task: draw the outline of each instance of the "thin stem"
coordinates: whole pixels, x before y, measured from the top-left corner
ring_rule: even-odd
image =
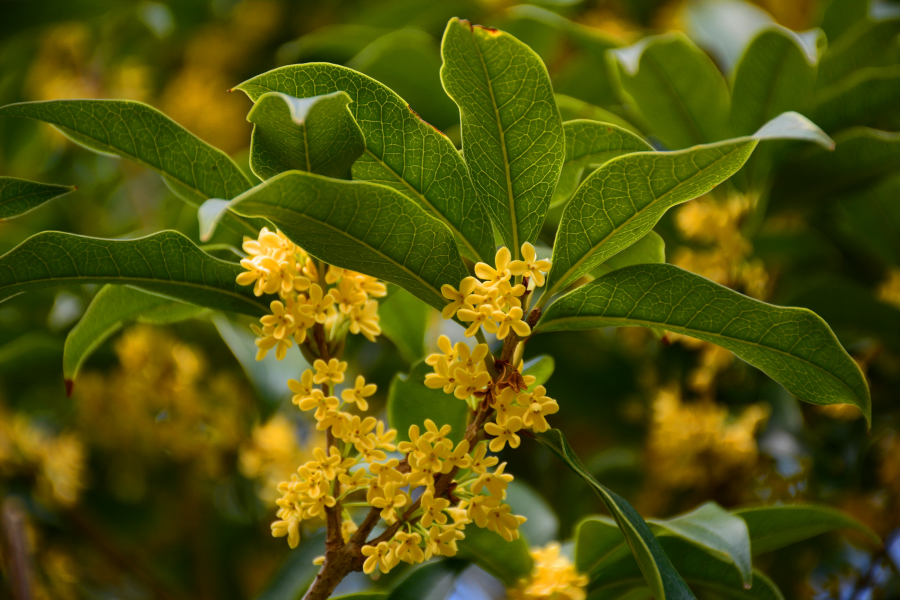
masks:
[[[8,557],[7,574],[9,575],[15,600],[31,600],[32,575],[31,558],[28,549],[25,527],[25,513],[20,501],[14,498],[9,498],[3,503],[2,512],[2,526],[6,549],[5,553]]]

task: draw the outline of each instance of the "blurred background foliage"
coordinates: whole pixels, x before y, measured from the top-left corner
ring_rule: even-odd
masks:
[[[853,407],[801,405],[783,389],[721,348],[670,334],[660,337],[640,328],[541,336],[528,345],[529,355],[552,354],[557,366],[550,385],[562,408],[553,424],[565,432],[596,477],[632,501],[644,516],[666,517],[712,499],[724,506],[803,501],[825,502],[852,513],[889,541],[885,551],[873,551],[851,536],[828,535],[760,558],[759,563],[789,598],[898,598],[900,485],[900,152],[896,135],[850,129],[858,124],[893,133],[900,127],[900,4],[851,0],[545,0],[531,4],[492,0],[332,0],[328,2],[273,0],[43,0],[4,2],[0,24],[0,103],[67,98],[125,98],[152,104],[207,141],[247,163],[249,99],[228,89],[253,75],[290,62],[328,61],[358,69],[392,87],[424,118],[459,143],[458,111],[441,88],[439,40],[448,18],[458,16],[508,31],[532,46],[547,64],[566,119],[579,117],[630,123],[663,149],[651,126],[618,91],[607,52],[663,31],[682,31],[709,54],[727,78],[753,35],[773,22],[798,32],[822,28],[832,57],[830,71],[820,67],[816,98],[832,98],[874,79],[894,82],[886,100],[822,125],[839,143],[832,166],[805,145],[777,174],[768,207],[746,197],[702,198],[673,211],[656,228],[665,241],[667,260],[762,300],[812,308],[827,320],[870,379],[873,402],[873,429]],[[275,598],[284,578],[270,582],[288,551],[268,533],[275,485],[305,460],[317,434],[294,418],[284,381],[304,368],[298,351],[288,361],[253,363],[252,334],[219,316],[164,317],[124,328],[92,357],[67,398],[60,361],[65,337],[98,289],[86,286],[10,299],[0,306],[0,493],[24,503],[38,572],[36,598],[255,598]],[[172,227],[199,241],[196,211],[173,195],[156,175],[129,163],[83,151],[46,126],[25,119],[0,120],[0,174],[79,187],[78,192],[14,221],[0,222],[0,250],[4,253],[37,231],[49,229],[107,237],[128,237]],[[602,511],[596,496],[544,449],[528,443],[503,457],[524,487],[521,496],[544,507],[530,531],[535,543],[569,538],[578,519]],[[392,378],[432,347],[442,325],[431,314],[423,347],[359,344],[356,368],[380,386],[375,406],[383,406]],[[865,160],[867,149],[853,142],[868,135],[882,140],[877,163],[839,179],[840,159]],[[483,575],[456,587],[458,598],[503,596],[502,588]],[[409,327],[409,309],[399,300],[381,310],[385,329]],[[300,549],[286,559],[300,565],[316,555]],[[235,243],[226,231],[213,241]],[[824,160],[825,173],[810,170]]]

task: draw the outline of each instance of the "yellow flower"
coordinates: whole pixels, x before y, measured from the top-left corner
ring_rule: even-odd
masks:
[[[346,426],[342,438],[346,442],[353,443],[359,453],[368,449],[372,449],[374,445],[367,435],[375,428],[377,421],[374,417],[368,417],[363,420],[359,416],[354,415]]]
[[[495,256],[495,269],[485,263],[480,262],[475,265],[475,272],[478,277],[485,282],[485,288],[492,288],[503,282],[509,281],[512,274],[510,270],[511,254],[508,248],[502,247],[497,252]]]
[[[398,543],[395,550],[395,554],[398,559],[413,564],[423,562],[426,556],[420,546],[422,537],[419,533],[407,533],[400,531],[396,534],[395,539]]]
[[[426,469],[414,467],[407,477],[408,483],[411,489],[423,486],[429,488],[433,488],[434,484],[434,476],[436,472],[430,469]]]
[[[392,459],[384,463],[373,463],[369,465],[369,470],[372,475],[376,476],[379,486],[383,487],[391,482],[401,484],[404,480],[404,475],[397,470],[400,461],[396,459]]]
[[[457,383],[454,393],[455,397],[461,399],[466,399],[477,391],[481,391],[492,381],[491,377],[488,373],[483,371],[474,375],[464,368],[458,367],[455,372]]]
[[[352,535],[356,532],[358,528],[352,519],[347,519],[342,522],[341,529],[342,538],[345,544],[349,542]]]
[[[273,537],[288,537],[289,548],[294,549],[299,545],[300,537],[299,520],[295,518],[287,520],[282,520],[276,521],[271,524],[271,529]]]
[[[302,400],[311,395],[314,389],[313,372],[310,370],[306,370],[302,375],[300,381],[292,379],[288,380],[288,387],[295,394],[292,398],[292,402],[296,405],[299,405]]]
[[[520,284],[513,286],[508,282],[504,282],[494,289],[497,293],[496,298],[497,305],[512,307],[522,307],[520,297],[525,293],[526,289],[524,285]]]
[[[501,499],[505,498],[507,486],[509,482],[513,481],[513,475],[503,473],[506,463],[501,463],[497,468],[494,473],[482,473],[476,481],[472,483],[471,490],[473,494],[480,494],[483,488],[487,488],[491,495]]]
[[[500,311],[495,311],[491,314],[491,318],[498,323],[499,326],[496,335],[498,339],[505,339],[511,329],[521,338],[527,337],[531,332],[530,326],[522,320],[524,314],[521,308],[515,307],[510,309],[508,313]]]
[[[414,424],[409,427],[408,434],[409,441],[405,442],[400,442],[398,445],[398,450],[405,455],[415,451],[420,434],[419,426]]]
[[[263,296],[269,271],[262,266],[258,264],[252,259],[247,258],[240,261],[241,266],[247,270],[239,274],[236,279],[237,284],[244,286],[254,284],[253,292],[255,296]]]
[[[281,360],[286,356],[286,352],[294,344],[289,338],[279,339],[275,338],[272,330],[268,328],[261,329],[254,325],[250,327],[258,337],[255,341],[258,351],[256,357],[256,361],[261,361],[272,348],[276,348],[276,359]]]
[[[585,588],[589,582],[589,578],[585,575],[580,575],[568,559],[560,553],[560,544],[554,541],[543,548],[534,548],[531,552],[534,562],[534,567],[530,577],[521,581],[515,590],[510,590],[509,599],[514,600],[533,600],[551,598],[558,600],[584,600],[586,596]]]
[[[469,447],[469,441],[464,439],[459,443],[454,451],[446,456],[442,468],[442,473],[449,473],[453,468],[464,469],[470,468],[471,460],[468,455]]]
[[[499,458],[492,456],[486,458],[487,444],[481,443],[476,448],[471,461],[471,469],[473,473],[480,474],[485,473],[487,468],[493,467],[495,465],[499,462]]]
[[[354,273],[353,276],[356,280],[361,290],[369,295],[370,297],[377,298],[385,297],[387,294],[387,286],[376,278],[360,273]],[[346,271],[347,274],[352,272]]]
[[[317,284],[312,284],[308,291],[309,296],[303,306],[301,306],[301,311],[313,317],[317,323],[324,324],[328,316],[328,310],[333,307],[334,300],[332,296],[324,293],[321,287]]]
[[[473,292],[475,291],[478,285],[478,281],[473,277],[466,277],[461,282],[458,290],[448,284],[441,285],[441,292],[443,296],[451,302],[442,309],[442,318],[447,319],[452,318],[460,308],[471,308],[474,303],[480,302],[482,298],[478,296],[472,297]]]
[[[374,497],[369,502],[372,506],[382,509],[380,515],[382,519],[389,523],[393,523],[396,519],[396,515],[395,510],[406,505],[409,499],[405,492],[400,489],[397,483],[393,482],[388,482],[382,489],[380,496]]]
[[[354,388],[342,390],[341,397],[345,402],[353,404],[355,403],[361,411],[365,411],[369,408],[366,398],[372,396],[377,390],[376,384],[366,384],[364,377],[360,374],[356,379]]]
[[[391,442],[397,437],[397,431],[394,429],[389,429],[385,431],[386,426],[384,421],[378,421],[375,432],[367,434],[373,446],[392,452],[396,451],[396,446]]]
[[[446,450],[449,451],[452,447],[452,443],[447,438],[453,428],[447,423],[440,428],[430,419],[425,419],[424,424],[427,432],[423,434],[423,437],[435,445],[442,444],[446,445]]]
[[[300,410],[305,411],[316,410],[314,417],[318,421],[322,421],[325,417],[327,412],[337,409],[339,402],[338,398],[331,396],[326,396],[320,389],[313,389],[309,395],[303,398],[297,403]]]
[[[325,280],[327,284],[333,284],[337,282],[344,276],[345,270],[341,268],[332,265],[328,265],[326,273]]]
[[[347,424],[347,414],[338,411],[334,409],[328,409],[322,419],[318,420],[316,428],[320,431],[325,431],[330,428],[334,436],[339,439],[343,437],[344,430]]]
[[[362,468],[355,470],[352,474],[345,473],[341,473],[338,478],[340,483],[350,490],[364,487],[369,484],[370,479],[366,477],[366,471]]]
[[[350,313],[350,322],[349,329],[351,333],[356,334],[362,333],[369,341],[374,342],[376,337],[381,334],[381,329],[379,323],[380,317],[377,313],[378,305],[377,301],[368,300],[362,308],[358,306],[353,308]]]
[[[337,288],[332,288],[329,292],[341,312],[345,314],[349,314],[353,308],[361,306],[365,304],[367,300],[367,295],[359,289],[353,279],[345,278],[340,281]]]
[[[390,569],[388,558],[390,552],[390,548],[387,542],[381,542],[376,546],[368,545],[361,547],[362,554],[367,557],[363,566],[363,573],[368,574],[372,574],[377,567],[381,567],[382,573],[387,573]]]
[[[507,387],[502,390],[499,395],[495,395],[492,406],[496,411],[496,422],[500,425],[505,425],[511,416],[522,417],[524,410],[521,406],[514,404],[517,398],[517,393],[515,389],[511,387]]]
[[[470,499],[467,503],[463,503],[467,510],[468,517],[479,527],[483,528],[488,526],[488,514],[490,510],[500,505],[500,499],[495,497],[490,496],[476,495]]]
[[[324,515],[326,507],[330,508],[336,506],[336,500],[332,495],[324,494],[308,502],[304,502],[304,507],[310,517],[316,517],[322,515]]]
[[[331,358],[327,363],[323,359],[318,359],[314,362],[313,366],[316,372],[312,380],[317,384],[325,384],[332,385],[344,382],[344,373],[347,368],[347,362],[339,361],[335,358]]]
[[[494,311],[493,306],[485,304],[478,307],[478,310],[460,309],[456,315],[463,321],[471,322],[465,332],[465,337],[470,337],[475,336],[479,328],[483,326],[488,333],[497,333],[497,326],[491,318]]]
[[[424,437],[420,437],[416,445],[415,460],[415,466],[421,470],[429,470],[436,473],[442,472],[442,459],[447,453],[447,448],[442,441],[433,445]]]
[[[519,534],[518,529],[521,523],[525,522],[526,518],[522,516],[512,515],[510,506],[506,504],[499,504],[501,505],[490,508],[487,513],[487,528],[499,534],[508,542],[519,538]]]
[[[448,500],[441,498],[434,499],[434,494],[431,490],[427,490],[420,496],[420,506],[423,511],[421,521],[421,525],[426,528],[430,527],[433,522],[443,525],[447,522],[447,517],[442,511],[449,507],[450,503]]]
[[[542,432],[546,431],[550,428],[544,416],[557,413],[559,409],[559,407],[556,401],[546,396],[546,390],[544,386],[536,386],[534,390],[530,393],[518,395],[517,402],[525,408],[521,416],[523,426],[531,428],[538,432]]]
[[[534,282],[536,287],[542,287],[545,282],[544,273],[548,273],[551,267],[551,262],[547,260],[537,260],[536,255],[536,251],[532,244],[525,242],[521,248],[521,253],[523,260],[514,261],[509,265],[509,269],[512,275],[518,276],[522,275],[529,278]]]
[[[426,541],[429,550],[431,554],[441,556],[452,557],[456,555],[458,551],[456,541],[465,538],[464,534],[457,529],[451,527],[443,529],[434,524],[429,530],[429,537]]]
[[[476,373],[484,368],[483,362],[489,352],[489,348],[487,344],[477,344],[475,348],[470,351],[469,345],[459,341],[456,346],[455,354],[461,367],[465,368],[469,373]]]
[[[510,417],[505,424],[501,425],[493,423],[488,423],[484,426],[485,432],[492,436],[495,436],[489,445],[491,451],[498,452],[502,450],[507,443],[513,448],[517,448],[520,444],[520,437],[515,433],[522,428],[522,419],[518,417]]]
[[[442,357],[445,358],[448,364],[453,362],[456,358],[456,352],[454,349],[452,344],[446,335],[441,335],[438,339],[438,346],[443,354],[431,354],[425,359],[425,363],[430,366],[434,366]]]
[[[448,394],[453,392],[457,385],[457,380],[455,374],[451,372],[451,368],[445,356],[441,356],[434,366],[434,373],[430,373],[425,375],[424,384],[431,389],[438,389],[443,388],[443,391]]]
[[[339,473],[340,466],[342,462],[342,458],[341,454],[333,445],[329,450],[329,455],[321,448],[315,448],[313,452],[315,460],[308,462],[303,466],[311,472],[316,471],[321,472],[326,480],[331,481],[335,480]]]

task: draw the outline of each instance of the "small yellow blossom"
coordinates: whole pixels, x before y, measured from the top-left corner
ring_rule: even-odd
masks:
[[[476,310],[464,309],[460,309],[457,314],[460,319],[467,322],[471,322],[465,332],[466,337],[471,337],[475,336],[481,326],[489,333],[497,333],[497,324],[492,320],[492,316],[495,311],[491,305],[482,305]]]
[[[390,563],[388,557],[390,552],[390,548],[387,542],[381,542],[376,546],[368,545],[361,547],[362,554],[367,557],[363,566],[363,573],[370,574],[374,572],[376,568],[380,568],[383,573],[387,573],[390,569]]]
[[[518,417],[510,417],[505,424],[501,425],[494,423],[488,423],[484,425],[485,432],[492,436],[495,436],[489,445],[491,451],[498,452],[502,450],[507,443],[513,448],[517,448],[520,444],[520,437],[516,434],[522,427],[522,419]]]
[[[491,319],[498,323],[497,339],[505,339],[512,328],[516,335],[523,338],[528,336],[531,332],[530,326],[522,320],[524,314],[521,308],[515,307],[510,309],[507,313],[500,311],[494,311],[491,315]]]
[[[492,288],[498,286],[500,283],[509,281],[512,274],[510,270],[511,254],[508,248],[502,247],[497,252],[495,256],[495,269],[486,263],[480,262],[475,265],[475,273],[483,281],[486,288]]]
[[[337,409],[339,402],[338,398],[331,396],[326,396],[320,389],[314,389],[309,395],[300,400],[297,404],[301,411],[305,411],[316,410],[314,416],[317,421],[322,421],[325,417],[327,412]]]
[[[493,467],[495,465],[499,462],[498,458],[493,456],[487,457],[486,454],[488,447],[486,443],[481,443],[476,448],[471,460],[471,468],[474,473],[479,474],[485,473],[487,468]]]
[[[451,366],[443,355],[441,356],[434,366],[435,371],[426,375],[424,382],[426,386],[432,389],[443,389],[445,393],[453,393],[457,386],[457,381],[455,373],[451,373]],[[456,369],[454,362],[454,372]]]
[[[419,533],[406,533],[401,531],[396,534],[395,539],[398,543],[395,552],[396,555],[399,560],[413,564],[419,563],[425,561],[425,554],[420,545],[422,538]]]
[[[521,247],[521,253],[523,260],[513,261],[508,267],[513,276],[524,276],[529,278],[538,287],[543,286],[545,282],[544,273],[548,273],[551,267],[551,262],[547,260],[537,260],[536,255],[536,250],[532,244],[525,242]]]
[[[542,548],[533,548],[531,554],[534,561],[534,567],[529,577],[521,580],[516,588],[510,591],[508,596],[509,600],[542,600],[546,599],[565,600],[585,600],[587,595],[585,589],[589,582],[589,578],[585,575],[580,575],[572,564],[561,552],[560,543],[554,542]]]
[[[318,359],[314,362],[313,366],[316,372],[312,380],[317,384],[325,384],[332,385],[344,382],[344,373],[347,368],[347,362],[339,361],[335,358],[331,358],[327,363],[323,359]]]
[[[519,538],[518,527],[527,520],[525,517],[511,514],[511,507],[506,504],[500,504],[497,506],[493,507],[488,510],[486,519],[488,529],[499,534],[508,542]]]
[[[357,306],[352,309],[349,316],[350,320],[349,329],[351,333],[356,334],[362,333],[368,340],[374,342],[376,336],[381,335],[380,317],[377,313],[378,303],[373,300],[368,300],[362,308]]]
[[[368,408],[368,403],[366,399],[376,393],[378,387],[374,384],[366,384],[365,379],[361,374],[356,379],[355,384],[353,388],[342,390],[341,397],[346,403],[356,404],[361,411],[366,411]]]
[[[471,490],[473,494],[480,494],[483,488],[487,488],[491,495],[501,499],[505,498],[507,486],[509,482],[513,481],[513,476],[503,472],[507,463],[501,463],[496,469],[494,473],[483,472],[472,485]]]
[[[449,338],[442,334],[438,339],[438,346],[443,354],[431,354],[425,359],[425,363],[433,367],[443,356],[449,364],[456,360],[456,352]]]
[[[441,498],[434,498],[433,492],[429,490],[422,493],[420,500],[420,506],[423,512],[421,520],[421,525],[426,528],[430,527],[433,522],[442,525],[447,522],[447,516],[442,512],[451,505],[448,500]]]
[[[524,427],[531,428],[537,432],[542,432],[547,431],[550,427],[544,416],[557,413],[559,409],[557,402],[553,399],[546,396],[546,390],[544,386],[536,386],[532,392],[519,395],[516,402],[525,408],[521,413],[522,423]]]
[[[452,318],[460,308],[471,308],[474,303],[483,300],[480,296],[471,297],[478,287],[479,283],[474,277],[466,277],[461,282],[458,290],[448,284],[441,285],[441,292],[443,296],[451,302],[442,309],[442,318],[447,319]]]

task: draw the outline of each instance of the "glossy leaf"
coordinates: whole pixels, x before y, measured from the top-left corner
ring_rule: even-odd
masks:
[[[522,537],[532,546],[543,546],[558,539],[560,525],[559,520],[553,508],[541,494],[527,484],[519,480],[513,480],[507,487],[506,503],[510,505],[512,514],[524,516],[527,520],[521,524],[519,530]]]
[[[188,307],[199,313],[201,308],[123,285],[106,285],[98,292],[77,324],[69,331],[65,343],[63,361],[63,374],[67,382],[74,380],[85,360],[110,336],[127,322],[136,320],[146,313],[152,313],[159,319],[166,310],[179,306]]]
[[[628,502],[595,480],[585,468],[560,431],[555,429],[551,429],[546,432],[535,434],[535,438],[553,452],[587,483],[600,498],[612,515],[618,528],[624,536],[633,555],[635,563],[638,568],[637,577],[642,576],[657,600],[690,599],[695,597],[675,568],[646,523]]]
[[[749,135],[777,116],[788,111],[804,112],[811,101],[816,79],[818,54],[810,55],[797,34],[785,28],[773,26],[763,31],[752,40],[739,61],[735,72],[732,97],[731,118],[735,135]]]
[[[311,97],[343,91],[354,101],[349,107],[365,138],[367,150],[352,166],[352,178],[386,185],[407,196],[442,220],[458,238],[463,252],[473,258],[494,259],[493,233],[487,213],[478,200],[464,162],[451,141],[444,135],[422,120],[403,99],[381,83],[348,68],[329,64],[313,63],[282,67],[248,80],[237,87],[255,101],[268,92],[278,92],[299,98]]]
[[[523,537],[508,543],[503,537],[496,533],[473,525],[466,528],[465,538],[457,543],[459,550],[459,557],[471,561],[492,575],[498,578],[509,588],[514,587],[519,580],[528,576],[533,568],[533,560],[529,552],[529,546]]]
[[[353,101],[344,91],[308,98],[297,98],[276,92],[270,92],[259,97],[246,118],[254,125],[250,150],[250,165],[254,173],[263,181],[287,170],[301,170],[331,177],[348,178],[352,164],[361,156],[365,149],[365,138],[347,106]]]
[[[863,19],[854,24],[847,33],[836,42],[829,41],[829,47],[820,62],[816,84],[817,89],[823,90],[839,82],[856,71],[864,68],[887,66],[892,60],[892,50],[896,51],[900,43],[897,36],[900,32],[900,18],[890,18],[881,20]]]
[[[614,124],[635,134],[640,136],[640,130],[617,114],[601,108],[579,99],[562,94],[556,93],[555,99],[563,121],[580,120],[588,120]]]
[[[848,194],[840,199],[836,204],[836,222],[842,231],[873,254],[889,264],[900,266],[900,202],[896,202],[900,195],[900,175],[894,175],[881,180],[876,184]]]
[[[665,263],[665,243],[662,237],[654,231],[650,231],[642,238],[624,250],[616,254],[593,270],[591,274],[596,277],[631,265],[655,263]]]
[[[254,297],[251,288],[239,286],[234,279],[244,270],[237,264],[217,259],[205,253],[182,234],[172,231],[165,231],[147,237],[131,240],[108,240],[55,232],[45,232],[34,235],[0,258],[0,300],[23,292],[63,285],[94,283],[109,283],[130,285],[171,298],[214,309],[259,316],[268,313],[268,304],[264,299]]]
[[[0,177],[0,221],[23,215],[51,200],[60,197],[76,190],[75,186],[64,186],[48,184],[9,177]]]
[[[423,358],[425,354],[425,335],[429,321],[434,315],[434,311],[426,304],[401,288],[393,288],[386,299],[380,300],[378,312],[383,335],[394,343],[403,358],[410,364],[414,363]]]
[[[732,512],[747,523],[750,535],[753,556],[773,551],[827,532],[844,529],[853,529],[860,532],[875,545],[881,544],[878,535],[857,519],[831,507],[807,504],[742,508]]]
[[[622,90],[633,103],[654,134],[670,149],[679,149],[701,144],[719,141],[730,137],[730,98],[727,84],[711,59],[681,33],[670,33],[664,35],[648,37],[631,46],[611,51],[617,60]]]
[[[424,431],[424,421],[429,418],[439,426],[450,425],[453,429],[448,437],[457,443],[465,436],[466,425],[469,409],[466,401],[458,399],[452,394],[445,394],[442,389],[431,389],[424,385],[425,376],[434,370],[422,360],[414,364],[409,374],[398,373],[392,379],[388,393],[387,408],[388,425],[398,431],[398,441],[409,441],[408,430],[411,425],[418,425],[420,431]]]
[[[268,219],[292,240],[313,256],[329,264],[362,272],[395,284],[439,310],[449,301],[439,291],[443,284],[457,285],[468,275],[451,233],[440,221],[403,195],[386,186],[366,182],[337,180],[299,171],[279,174],[231,202],[231,208],[239,214]]]
[[[476,26],[454,18],[447,25],[442,45],[443,65],[441,75],[445,89],[460,108],[464,156],[479,197],[490,214],[505,244],[517,259],[522,243],[535,241],[544,222],[565,155],[563,127],[546,68],[537,55],[527,46],[508,34],[494,29]]]
[[[858,406],[869,421],[871,417],[871,402],[865,378],[856,363],[841,346],[827,324],[815,314],[805,309],[776,307],[750,298],[673,265],[634,265],[610,273],[563,296],[546,310],[534,330],[540,332],[624,326],[641,326],[665,329],[719,345],[760,369],[800,399],[815,404],[849,403]]]
[[[569,200],[584,176],[612,159],[629,153],[654,150],[649,144],[638,136],[614,124],[585,120],[566,121],[563,125],[565,136],[565,160],[554,194],[551,206],[561,204]]]
[[[895,109],[900,102],[900,65],[891,67],[862,69],[848,77],[843,81],[817,94],[816,101],[811,112],[812,119],[826,131],[833,132],[853,125],[871,125],[886,114]]]

